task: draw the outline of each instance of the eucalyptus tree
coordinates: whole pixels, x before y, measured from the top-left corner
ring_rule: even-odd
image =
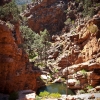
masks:
[[[4,4],[6,5],[0,6],[0,19],[2,19],[6,21],[8,20],[11,21],[18,21],[19,19],[19,13],[20,13],[18,9],[18,7],[15,2],[16,1],[12,0],[11,2]]]
[[[23,47],[29,56],[30,59],[35,59],[33,58],[37,56],[37,59],[34,61],[39,64],[40,63],[44,64],[45,65],[46,65],[47,57],[48,59],[47,50],[49,49],[50,45],[49,38],[49,34],[47,30],[46,29],[42,32],[41,30],[40,34],[34,32],[27,26],[21,26],[20,29],[24,40],[23,41]]]

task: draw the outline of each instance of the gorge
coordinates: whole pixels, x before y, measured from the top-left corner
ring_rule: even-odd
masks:
[[[83,7],[87,5],[83,2],[79,0],[66,0],[41,0],[35,0],[32,4],[32,2],[26,5],[26,7],[23,12],[20,13],[20,19],[17,21],[11,21],[13,17],[12,16],[14,15],[10,14],[6,18],[1,16],[3,13],[1,9],[0,12],[0,66],[0,93],[10,93],[22,90],[26,90],[30,89],[36,92],[38,88],[45,85],[44,81],[39,78],[43,74],[49,75],[52,79],[48,82],[53,82],[56,80],[54,79],[59,79],[57,82],[65,83],[67,78],[67,84],[68,88],[73,90],[77,94],[92,92],[100,93],[100,5],[100,1],[98,0],[94,1],[89,5],[88,6],[88,16],[84,15],[86,14],[86,9],[87,8]],[[26,38],[29,40],[25,40],[22,35],[24,33],[20,30],[20,26],[24,24],[25,27],[25,25],[37,34],[41,36],[41,30],[43,33],[45,29],[47,30],[50,36],[50,47],[42,54],[47,54],[47,56],[42,56],[42,58],[39,58],[39,55],[35,48],[36,47],[32,47],[32,50],[36,52],[35,57],[31,58],[29,56],[23,47],[23,43],[29,41],[30,43],[30,38]],[[0,10],[5,3],[3,0],[0,4]],[[92,16],[91,9],[92,5],[93,7],[93,14]],[[31,46],[29,43],[28,48],[29,50]],[[26,18],[25,23],[24,21],[24,17]],[[44,44],[49,41],[45,41]],[[46,59],[46,64],[45,61],[45,57]],[[82,5],[82,3],[84,3],[84,5]],[[30,60],[32,61],[34,62],[30,62]],[[89,15],[90,13],[91,17]],[[45,44],[44,47],[45,49]]]

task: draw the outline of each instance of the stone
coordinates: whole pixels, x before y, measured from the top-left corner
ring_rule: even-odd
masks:
[[[21,39],[21,37],[22,39],[21,34],[19,30],[19,24],[15,24],[16,38],[17,39],[16,41],[14,36],[13,38],[13,34],[12,31],[8,28],[6,24],[3,23],[5,22],[0,21],[0,49],[1,47],[0,52],[0,92],[3,93],[11,93],[11,92],[20,90],[25,89],[31,89],[36,90],[38,88],[37,83],[36,77],[40,76],[41,72],[38,70],[37,72],[31,69],[30,71],[30,66],[28,70],[27,66],[29,62],[29,60],[28,56],[23,49],[19,47],[19,43],[20,44],[22,43]]]
[[[95,96],[94,95],[90,95],[92,96],[88,97],[88,99],[95,99]]]
[[[100,91],[100,86],[97,86],[95,87],[96,91]]]
[[[18,99],[16,100],[35,100],[36,96],[36,93],[32,90],[20,90],[22,91],[18,91]]]
[[[60,30],[61,32],[62,27],[63,29],[64,23],[63,23],[65,20],[65,12],[64,14],[65,5],[64,5],[61,7],[57,7],[56,3],[59,2],[57,3],[61,5],[59,1],[57,0],[53,0],[51,1],[47,0],[43,0],[41,3],[36,5],[30,9],[28,9],[30,10],[26,12],[25,11],[24,16],[29,17],[30,15],[34,15],[32,17],[28,19],[28,25],[31,29],[37,33],[40,33],[38,32],[45,30],[43,29],[47,29],[51,35],[52,34],[59,32]],[[65,2],[64,0],[61,1]]]

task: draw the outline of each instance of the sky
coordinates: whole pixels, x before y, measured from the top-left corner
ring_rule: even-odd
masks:
[[[15,0],[18,5],[25,4],[25,3],[29,3],[33,0]]]

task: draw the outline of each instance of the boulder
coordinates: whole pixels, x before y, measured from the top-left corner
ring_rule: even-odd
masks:
[[[18,94],[18,99],[16,100],[35,100],[36,96],[36,93],[34,91],[30,90],[21,90],[23,91],[19,91]]]
[[[96,91],[100,91],[100,86],[97,86],[95,87]]]

